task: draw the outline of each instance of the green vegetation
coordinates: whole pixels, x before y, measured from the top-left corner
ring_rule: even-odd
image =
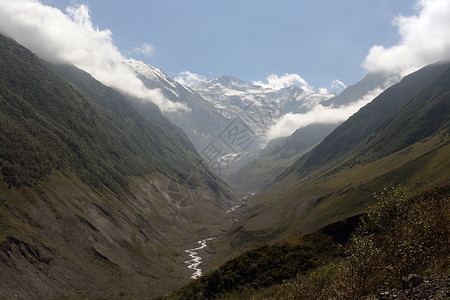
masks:
[[[417,113],[421,107],[427,107],[428,100],[432,99],[432,106],[445,105],[444,94],[448,92],[449,63],[437,63],[425,67],[403,78],[401,82],[389,88],[338,127],[319,144],[301,164],[297,164],[295,170],[303,175],[319,167],[348,159],[359,150],[368,151],[364,146],[374,138],[373,134],[388,134],[394,133],[401,137],[400,141],[389,135],[387,139],[379,139],[383,143],[373,151],[381,151],[388,150],[384,155],[400,150],[401,146],[406,147],[438,130],[439,126],[424,127],[424,123],[433,122],[433,118],[426,114],[424,109],[418,117],[407,114],[413,111]],[[392,131],[384,131],[384,125],[392,121],[391,125]],[[437,124],[449,116],[444,109],[442,118],[438,118]],[[417,128],[428,128],[420,134],[411,139],[418,132]],[[427,118],[421,118],[423,112]],[[416,123],[410,123],[412,117]],[[420,95],[411,101],[416,94]]]
[[[396,152],[432,135],[437,131],[450,127],[450,121],[449,115],[450,109],[450,69],[447,69],[438,79],[421,90],[410,99],[399,112],[391,116],[382,124],[378,128],[372,135],[368,137],[368,141],[359,152],[360,155],[346,163],[351,165],[357,161],[372,161]]]
[[[402,286],[405,276],[413,274],[423,277],[431,276],[435,273],[448,272],[449,262],[447,256],[450,250],[448,237],[450,225],[450,182],[443,186],[415,197],[408,196],[405,186],[385,186],[382,192],[375,194],[376,205],[370,207],[355,230],[353,224],[359,218],[352,218],[347,221],[332,225],[312,234],[301,237],[294,243],[282,242],[257,248],[249,251],[229,261],[218,269],[196,280],[167,296],[163,299],[350,299],[364,299],[375,296],[384,291],[408,288]],[[353,233],[345,246],[334,245],[331,237],[342,240],[342,233],[354,229]]]
[[[68,169],[90,186],[99,189],[106,187],[115,192],[122,192],[127,189],[130,176],[140,176],[157,172],[176,177],[182,181],[188,178],[191,185],[208,186],[220,191],[215,181],[215,177],[200,164],[200,159],[194,148],[181,130],[166,120],[155,105],[154,119],[150,120],[141,115],[117,92],[104,86],[87,74],[71,66],[60,67],[76,84],[67,81],[57,76],[40,62],[33,54],[10,39],[0,36],[0,137],[0,176],[10,187],[33,186],[54,169]]]
[[[450,207],[450,185],[448,184],[419,196],[413,197],[408,196],[404,187],[386,186],[381,193],[374,195],[378,203],[369,209],[351,239],[346,250],[346,257],[317,269],[305,276],[300,276],[296,279],[285,283],[274,293],[274,299],[348,299],[367,298],[392,289],[407,289],[402,284],[406,275],[417,274],[422,277],[431,277],[433,273],[448,272],[449,263],[448,258],[449,249]]]
[[[229,261],[218,269],[205,275],[170,295],[165,299],[211,299],[226,295],[228,293],[236,293],[248,290],[258,289],[282,283],[286,279],[294,278],[298,274],[304,274],[308,271],[342,254],[339,247],[334,244],[332,238],[321,232],[319,232],[302,237],[295,241],[277,243],[260,247],[249,251]]]
[[[370,194],[374,191],[381,191],[384,184],[388,183],[405,185],[412,193],[422,192],[448,179],[450,145],[450,64],[447,62],[430,65],[406,77],[399,83],[388,89],[342,124],[322,141],[318,146],[303,156],[278,176],[270,186],[246,203],[246,209],[249,213],[239,223],[240,229],[232,228],[227,235],[218,238],[216,243],[229,244],[233,242],[235,247],[223,250],[222,257],[230,257],[237,254],[235,249],[248,249],[262,243],[278,240],[294,235],[312,232],[326,225],[364,212],[374,201]],[[244,237],[258,235],[258,241]]]
[[[228,180],[234,188],[245,193],[249,191],[260,191],[268,186],[284,171],[304,154],[319,142],[337,126],[334,124],[313,124],[297,130],[293,134],[282,141],[280,145],[274,146],[272,150],[267,150],[254,160],[243,167],[235,173],[229,176]]]

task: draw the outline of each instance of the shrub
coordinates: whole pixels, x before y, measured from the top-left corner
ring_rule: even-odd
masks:
[[[416,197],[410,197],[403,186],[385,186],[380,194],[375,194],[378,203],[368,209],[346,247],[346,257],[316,269],[305,276],[299,276],[294,280],[288,281],[281,285],[273,299],[365,299],[372,297],[382,291],[393,289],[402,289],[401,281],[406,275],[415,274],[424,274],[432,268],[437,271],[440,266],[448,266],[448,256],[449,250],[448,231],[450,227],[450,209],[449,192],[450,186],[447,185]]]

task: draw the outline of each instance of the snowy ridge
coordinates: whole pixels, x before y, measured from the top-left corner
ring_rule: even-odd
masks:
[[[179,96],[179,94],[177,91],[179,83],[175,82],[160,69],[152,66],[142,61],[137,60],[133,59],[130,59],[125,63],[138,74],[148,80],[158,82],[163,85],[176,95]]]
[[[293,85],[275,88],[248,83],[233,76],[226,76],[200,81],[195,85],[189,87],[172,79],[161,70],[141,61],[129,59],[125,63],[137,73],[139,77],[148,88],[160,89],[166,98],[174,102],[182,102],[192,109],[191,113],[182,114],[164,113],[169,119],[184,130],[200,154],[212,154],[211,150],[215,150],[217,155],[209,157],[202,156],[214,171],[221,176],[226,176],[235,171],[257,156],[268,143],[267,134],[269,129],[287,113],[303,113],[308,111],[316,104],[334,98],[334,94],[317,93],[308,85],[301,86]],[[238,137],[232,134],[246,130],[247,135]]]
[[[319,94],[305,87],[300,87],[293,85],[279,89],[271,89],[248,83],[231,76],[225,76],[218,78],[205,80],[192,87],[195,91],[208,101],[224,116],[230,120],[237,117],[241,117],[256,134],[260,149],[267,144],[266,135],[268,128],[274,124],[285,114],[289,112],[295,113],[307,111],[316,104],[333,98],[335,94]]]

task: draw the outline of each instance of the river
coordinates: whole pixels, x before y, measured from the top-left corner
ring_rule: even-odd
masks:
[[[189,254],[187,255],[191,258],[183,263],[188,264],[188,268],[194,271],[190,278],[195,279],[203,275],[202,270],[199,266],[202,264],[202,258],[199,253],[199,251],[207,247],[207,243],[217,237],[211,237],[196,242],[201,245],[195,248],[183,250]],[[225,212],[228,214],[234,211],[243,205],[247,201],[249,196],[246,196],[241,199],[241,204],[232,207]],[[249,193],[250,197],[255,195],[255,193]],[[233,219],[234,223],[238,220]]]
[[[237,205],[232,207],[226,211],[227,214],[232,212],[241,207],[247,202],[249,197],[253,197],[255,194],[256,193],[252,192],[248,194],[251,196],[245,196],[241,199],[240,204]]]
[[[184,262],[184,263],[188,264],[188,268],[194,271],[194,272],[191,277],[192,279],[196,279],[201,276],[202,276],[202,269],[199,267],[202,262],[202,258],[199,254],[199,251],[207,247],[207,242],[211,241],[212,240],[216,238],[214,237],[210,237],[212,238],[208,238],[201,240],[198,241],[199,247],[186,250],[184,251],[188,253],[188,256],[192,258],[191,259]]]

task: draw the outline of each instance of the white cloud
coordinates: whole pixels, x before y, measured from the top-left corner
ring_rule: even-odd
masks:
[[[376,45],[371,48],[368,55],[362,64],[364,68],[371,72],[381,71],[405,75],[427,64],[435,62],[439,60],[446,60],[450,59],[450,1],[446,0],[419,0],[416,5],[417,14],[410,16],[398,16],[392,23],[398,27],[398,31],[401,38],[399,43],[391,47],[386,48],[380,45]]]
[[[65,13],[55,8],[44,5],[36,0],[0,0],[0,32],[15,39],[19,43],[28,48],[44,60],[56,63],[70,63],[86,71],[104,84],[136,97],[144,101],[151,101],[158,105],[162,111],[188,110],[187,106],[167,100],[160,91],[146,88],[141,80],[137,77],[136,73],[123,63],[126,59],[113,43],[111,31],[99,29],[93,25],[90,16],[89,8],[85,5],[67,8]]]
[[[189,71],[183,71],[174,79],[179,82],[181,82],[180,83],[190,87],[195,85],[202,81],[206,80],[207,78],[199,74],[193,73]]]
[[[343,82],[337,79],[333,79],[335,80],[332,80],[331,84],[331,88],[338,93],[339,92],[343,90],[348,87],[343,83]]]
[[[293,74],[285,73],[284,75],[280,76],[279,76],[275,74],[271,74],[266,78],[267,82],[268,83],[265,83],[261,81],[253,81],[252,83],[255,85],[261,86],[261,87],[275,90],[290,86],[291,85],[296,85],[310,89],[312,89],[312,88],[301,76],[297,74]]]
[[[406,75],[427,64],[442,60],[450,60],[450,0],[419,0],[416,5],[417,14],[410,16],[398,16],[393,22],[397,27],[401,38],[399,43],[389,48],[378,45],[371,48],[362,65],[368,72],[387,72],[393,75],[381,87],[371,91],[361,99],[347,106],[337,107],[327,107],[317,104],[308,112],[303,114],[297,114],[289,113],[282,117],[268,132],[267,136],[269,140],[290,135],[296,130],[314,123],[330,124],[343,122],[365,105],[370,102],[386,88],[395,83],[400,79],[399,75]],[[331,90],[345,89],[346,85],[336,78],[331,83]],[[326,91],[322,88],[318,92]]]
[[[327,89],[328,88],[323,87],[321,88],[319,88],[319,94],[324,95],[328,95],[329,93]]]
[[[317,103],[310,111],[300,114],[289,113],[285,115],[274,125],[270,128],[267,134],[267,138],[270,140],[291,135],[295,130],[315,123],[328,124],[334,124],[343,122],[365,105],[370,102],[382,92],[383,88],[378,88],[369,92],[362,98],[346,106],[336,107],[327,107]]]
[[[150,56],[154,53],[155,49],[156,48],[152,45],[148,43],[145,43],[140,46],[142,47],[136,47],[134,50],[134,52],[140,53],[146,56]]]

